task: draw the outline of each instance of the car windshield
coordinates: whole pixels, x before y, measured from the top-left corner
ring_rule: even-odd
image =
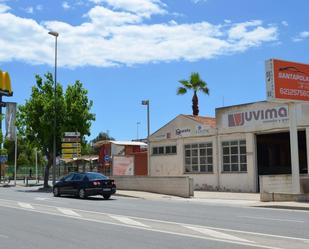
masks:
[[[104,180],[108,179],[108,177],[103,175],[99,173],[94,173],[90,172],[92,173],[86,173],[87,176],[89,180]]]

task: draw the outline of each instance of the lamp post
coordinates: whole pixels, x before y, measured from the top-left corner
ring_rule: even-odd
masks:
[[[51,35],[55,37],[55,64],[54,83],[54,114],[53,133],[53,158],[52,177],[52,181],[53,185],[55,184],[56,176],[55,177],[56,169],[56,96],[57,78],[57,39],[59,35],[59,33],[52,31],[51,31],[47,34]]]
[[[146,105],[147,107],[147,145],[148,149],[147,150],[147,154],[148,176],[150,176],[150,142],[149,138],[150,134],[150,105],[149,100],[142,100],[142,105]]]
[[[136,123],[137,127],[137,141],[139,138],[139,128],[140,122],[138,122]]]

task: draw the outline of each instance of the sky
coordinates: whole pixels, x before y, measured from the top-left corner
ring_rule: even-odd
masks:
[[[91,111],[97,116],[92,125],[89,140],[95,138],[101,130],[120,141],[147,137],[147,108],[140,103],[145,99],[150,100],[150,123],[151,134],[180,114],[192,114],[191,91],[182,96],[175,95],[180,80],[189,79],[191,72],[198,72],[210,90],[209,96],[199,93],[199,101],[200,115],[215,117],[215,108],[266,100],[266,86],[264,78],[264,67],[266,59],[275,58],[309,64],[309,22],[308,17],[309,1],[303,0],[126,0],[0,0],[0,70],[9,72],[14,93],[13,97],[4,97],[4,101],[16,102],[23,105],[30,96],[32,87],[35,83],[35,75],[54,71],[54,37],[48,35],[49,30],[58,32],[58,67],[57,80],[65,87],[79,80],[83,83],[93,104]]]

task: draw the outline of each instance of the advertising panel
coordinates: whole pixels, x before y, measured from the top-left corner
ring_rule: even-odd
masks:
[[[113,159],[113,175],[116,176],[123,176],[134,175],[134,157],[132,156],[114,156]]]
[[[230,113],[226,115],[228,127],[247,126],[255,126],[265,124],[283,123],[287,123],[288,121],[288,107],[286,106],[277,106],[279,107],[264,108],[244,110],[242,110]]]
[[[273,59],[266,61],[266,75],[267,95],[267,99],[270,101],[283,100],[291,102],[296,101],[309,101],[309,64],[304,64]]]
[[[16,132],[15,124],[16,118],[16,103],[12,102],[7,102],[6,105],[6,114],[5,118],[6,134],[6,138],[9,140],[13,141],[15,140]]]

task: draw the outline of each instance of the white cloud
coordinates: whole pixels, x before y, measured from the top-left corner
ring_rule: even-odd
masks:
[[[29,14],[33,14],[34,12],[34,8],[31,6],[25,8],[25,12]]]
[[[287,27],[289,25],[287,21],[282,21],[281,23],[282,25]]]
[[[105,26],[115,26],[127,24],[137,23],[142,21],[142,18],[136,15],[126,12],[116,12],[101,6],[96,6],[90,10],[86,16],[88,16],[94,24],[104,27]]]
[[[0,4],[0,13],[3,13],[8,11],[9,9],[10,11],[10,7],[8,5],[1,3]]]
[[[295,37],[291,39],[295,42],[299,42],[302,41],[307,38],[309,38],[309,31],[302,31],[304,32],[301,32]]]
[[[63,3],[62,1],[62,5],[63,9],[67,9],[66,10],[71,8],[71,7],[68,2],[64,1]]]
[[[0,62],[16,60],[34,64],[53,64],[53,52],[54,40],[47,34],[51,29],[59,32],[59,66],[76,67],[88,65],[92,66],[103,67],[159,62],[174,61],[180,60],[193,61],[212,58],[246,51],[251,48],[259,46],[266,42],[277,41],[278,31],[276,27],[265,25],[259,20],[240,23],[233,23],[217,25],[206,22],[180,24],[174,21],[157,24],[145,24],[143,20],[144,16],[132,12],[112,10],[102,6],[94,6],[86,15],[89,19],[80,25],[74,26],[68,23],[57,21],[52,21],[39,23],[32,19],[19,17],[9,13],[0,13],[0,29],[3,33],[0,37]]]
[[[191,0],[191,2],[195,3],[195,4],[203,2],[207,2],[207,0]]]
[[[159,0],[89,0],[92,2],[96,4],[104,3],[116,10],[120,10],[127,11],[148,17],[155,14],[166,14],[167,12],[165,9],[166,5]]]

